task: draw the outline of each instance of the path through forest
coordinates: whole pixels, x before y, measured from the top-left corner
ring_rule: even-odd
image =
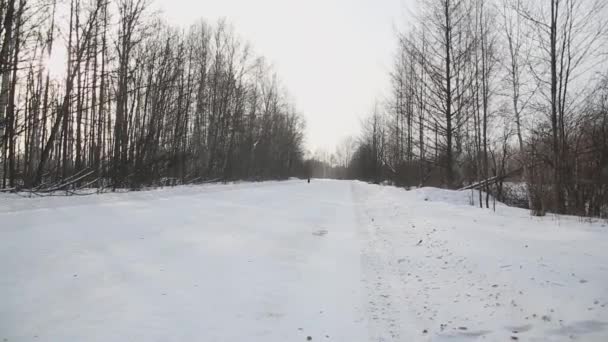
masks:
[[[0,297],[0,341],[308,341],[381,341],[558,340],[604,341],[608,336],[608,232],[602,223],[589,224],[567,217],[531,218],[525,211],[499,206],[496,213],[467,206],[469,193],[429,189],[410,191],[346,181],[296,181],[183,187],[154,191],[81,197],[28,199],[9,196],[0,197]]]

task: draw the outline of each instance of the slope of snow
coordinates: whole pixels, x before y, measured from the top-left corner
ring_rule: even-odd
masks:
[[[401,339],[443,341],[480,339],[494,341],[518,340],[533,341],[562,341],[574,339],[586,341],[608,341],[608,231],[603,224],[583,223],[572,217],[531,218],[527,211],[501,206],[494,212],[463,205],[470,193],[431,189],[423,189],[407,192],[392,188],[360,187],[364,220],[369,219],[368,249],[364,253],[369,259],[376,278],[382,280],[372,284],[370,293],[384,293],[376,297],[373,307],[380,321],[376,336],[381,337],[388,330],[396,337],[390,340]],[[411,332],[422,327],[428,331],[428,337],[412,336]],[[399,317],[398,324],[392,325],[395,316]]]
[[[26,199],[13,196],[0,197],[0,341],[306,341],[309,337],[314,341],[504,341],[517,339],[524,341],[608,341],[608,229],[601,223],[585,223],[570,217],[532,218],[525,211],[501,206],[494,212],[468,206],[468,194],[427,188],[410,191],[355,182],[293,180],[285,182],[196,186],[142,192],[66,198],[59,197]]]
[[[473,205],[477,206],[479,203],[479,193],[477,190],[455,191],[429,187],[423,187],[411,191],[419,200],[433,202],[442,202],[461,206],[465,205],[469,206]],[[485,193],[482,193],[482,203],[485,203]],[[499,207],[503,204],[497,203]],[[490,198],[490,203],[492,203],[492,198]]]

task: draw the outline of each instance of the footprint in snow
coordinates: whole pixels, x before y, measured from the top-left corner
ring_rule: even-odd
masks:
[[[320,237],[322,237],[328,234],[328,231],[326,230],[320,230],[313,232],[312,235]]]
[[[527,325],[513,326],[506,326],[505,329],[510,331],[514,334],[517,334],[529,331],[533,328],[533,326],[529,324],[525,324]]]

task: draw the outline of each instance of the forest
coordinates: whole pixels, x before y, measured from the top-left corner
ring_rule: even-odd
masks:
[[[385,181],[407,187],[430,186],[477,191],[480,206],[490,208],[491,194],[500,201],[531,209],[534,215],[543,215],[548,212],[588,216],[608,217],[608,85],[607,2],[602,0],[420,0],[414,18],[398,36],[398,48],[391,74],[391,93],[381,100],[362,123],[363,131],[358,140],[346,139],[327,164],[337,177],[362,179],[378,183]]]
[[[84,188],[113,189],[245,179],[257,180],[285,178],[295,173],[302,163],[304,122],[271,66],[224,21],[211,25],[202,20],[186,29],[170,26],[147,0],[33,0],[1,0],[0,5],[0,191],[29,191],[40,193],[60,190],[70,192]]]
[[[113,190],[220,181],[282,179],[294,176],[354,179],[410,187],[430,186],[477,191],[480,206],[490,208],[492,199],[531,209],[536,216],[547,212],[604,217],[608,214],[608,4],[602,0],[416,0],[410,17],[396,36],[397,47],[390,75],[390,93],[384,95],[362,121],[360,136],[346,138],[334,153],[310,154],[305,150],[305,120],[270,64],[225,21],[210,24],[202,20],[186,29],[167,24],[147,0],[35,0],[2,0],[0,4],[0,191],[67,192],[85,188]]]

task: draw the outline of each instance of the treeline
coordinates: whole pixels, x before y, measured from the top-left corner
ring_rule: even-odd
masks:
[[[588,216],[608,216],[608,75],[606,34],[608,16],[606,0],[420,0],[417,16],[399,36],[399,48],[392,74],[392,92],[384,104],[377,107],[364,124],[364,131],[349,166],[351,176],[377,182],[388,180],[404,186],[439,186],[456,189],[468,186],[477,190],[483,206],[490,207],[488,194],[532,209],[534,214],[541,215],[547,211]],[[523,199],[508,199],[507,182],[524,193]]]
[[[50,0],[0,0],[0,59],[0,188],[13,190],[32,189],[39,191],[63,190],[87,187],[108,188],[136,188],[153,185],[190,183],[217,180],[285,178],[302,169],[303,122],[270,67],[223,22],[212,26],[202,21],[185,30],[168,25],[152,12],[146,0],[71,0],[67,3]]]

